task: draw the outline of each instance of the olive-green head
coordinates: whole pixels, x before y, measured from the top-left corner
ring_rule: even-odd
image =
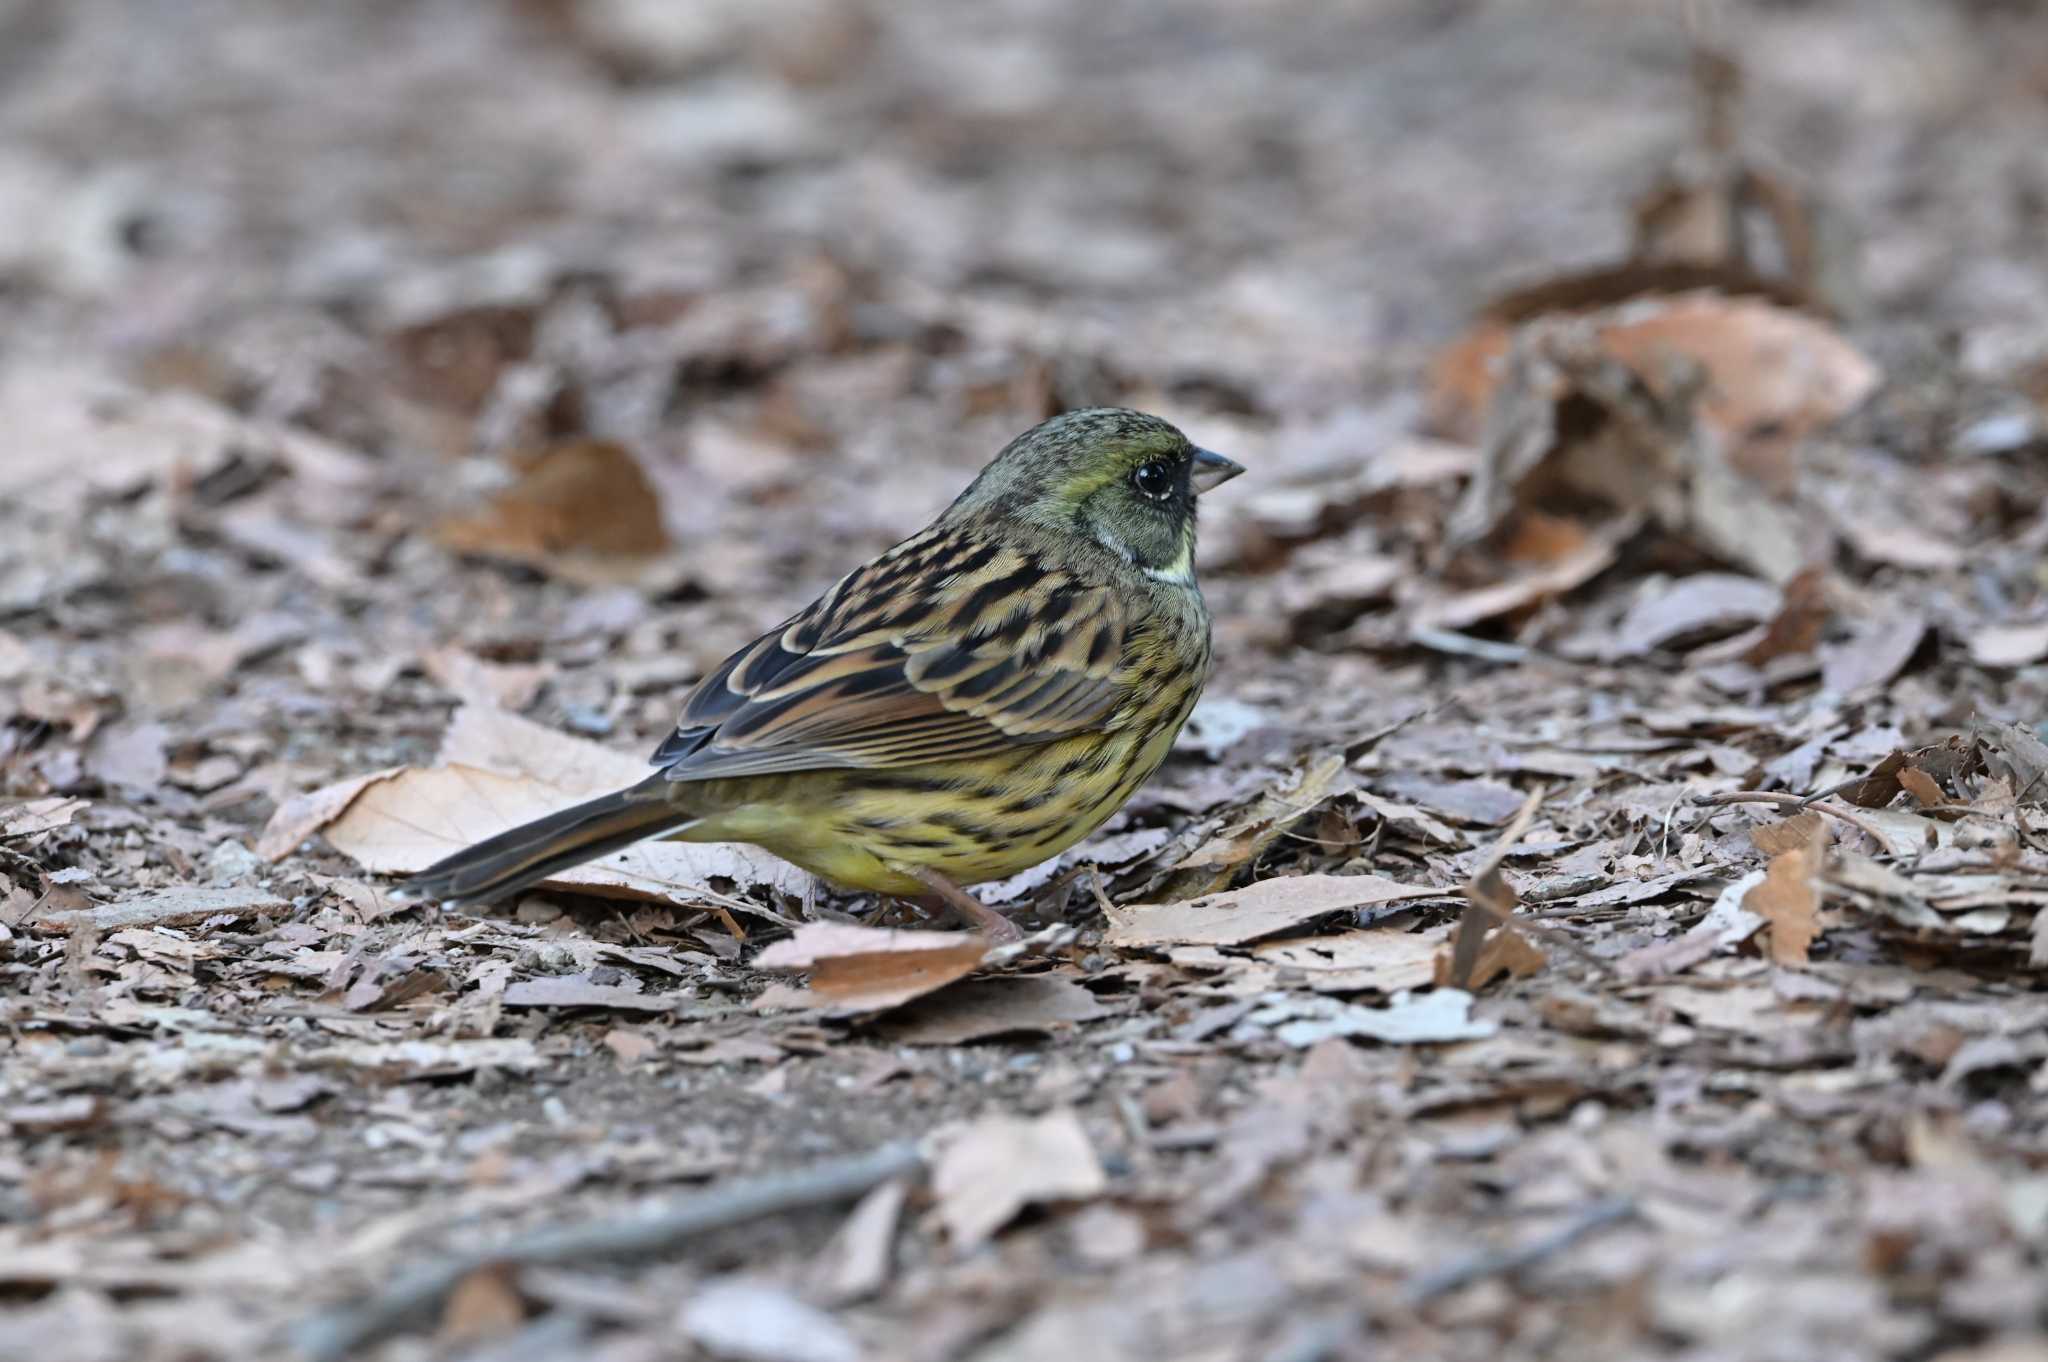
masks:
[[[1083,535],[1159,579],[1192,581],[1197,496],[1244,471],[1236,462],[1192,444],[1180,430],[1155,416],[1123,408],[1095,408],[1063,413],[1025,432],[1003,449],[946,513],[947,520],[982,515],[1019,519],[1057,532]]]

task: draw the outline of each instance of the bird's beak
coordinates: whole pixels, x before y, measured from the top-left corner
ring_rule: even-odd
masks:
[[[1198,496],[1245,472],[1243,466],[1228,458],[1209,450],[1197,448],[1194,454],[1191,481]]]

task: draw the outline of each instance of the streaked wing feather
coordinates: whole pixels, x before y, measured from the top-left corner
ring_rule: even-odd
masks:
[[[839,581],[813,605],[726,660],[689,696],[678,728],[654,754],[672,779],[692,780],[832,768],[880,768],[986,756],[1017,745],[1047,742],[1107,725],[1125,696],[1117,675],[1125,652],[1125,612],[1113,592],[1084,587],[1014,548],[992,548],[955,528],[916,537]]]

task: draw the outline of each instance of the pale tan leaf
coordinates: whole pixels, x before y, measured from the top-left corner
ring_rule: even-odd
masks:
[[[1818,851],[1810,845],[1785,851],[1771,860],[1764,879],[1747,893],[1742,906],[1764,918],[1769,928],[1768,942],[1773,960],[1780,965],[1805,966],[1811,944],[1819,935]]]
[[[1363,929],[1329,936],[1296,937],[1258,943],[1251,950],[1257,960],[1298,974],[1303,985],[1318,992],[1356,992],[1368,990],[1389,993],[1426,986],[1433,981],[1435,956],[1450,934],[1450,926],[1439,926],[1418,934],[1386,928]]]
[[[990,947],[982,937],[969,933],[874,928],[842,923],[807,923],[788,939],[769,945],[753,962],[756,968],[773,971],[809,971],[809,991],[775,998],[795,1006],[819,1006],[839,1016],[886,1010],[936,990],[973,972],[985,958]]]
[[[260,835],[255,848],[260,857],[274,863],[291,854],[308,838],[319,832],[343,813],[359,794],[370,786],[399,774],[407,768],[390,767],[377,771],[352,777],[291,798],[278,807]]]
[[[1106,1188],[1106,1177],[1085,1131],[1073,1110],[1061,1109],[1034,1120],[995,1114],[972,1122],[949,1141],[939,1157],[932,1178],[937,1213],[957,1251],[970,1249],[984,1242],[1030,1204],[1094,1197]]]
[[[1329,913],[1414,898],[1444,896],[1446,890],[1403,883],[1375,875],[1347,876],[1317,874],[1265,880],[1242,888],[1172,904],[1127,906],[1113,910],[1106,945],[1123,948],[1211,944],[1239,944],[1282,932]]]
[[[458,765],[405,771],[369,786],[326,830],[329,842],[366,869],[386,873],[412,873],[476,842],[574,802],[586,792],[570,794],[531,778]],[[806,881],[802,873],[764,852],[728,844],[702,845],[654,839],[549,877],[542,885],[608,896],[686,904],[696,900],[696,891],[714,877],[801,893]]]

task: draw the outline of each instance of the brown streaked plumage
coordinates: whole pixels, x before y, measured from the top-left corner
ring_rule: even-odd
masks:
[[[1107,407],[1060,415],[1015,439],[932,525],[842,578],[811,605],[732,656],[694,688],[677,729],[653,754],[659,771],[643,783],[514,829],[449,857],[406,882],[408,896],[460,902],[489,901],[648,836],[756,843],[842,887],[916,898],[936,893],[990,927],[996,924],[956,887],[1009,875],[1057,854],[1102,824],[1161,763],[1209,674],[1209,618],[1193,573],[1195,496],[1243,470],[1153,416]]]

